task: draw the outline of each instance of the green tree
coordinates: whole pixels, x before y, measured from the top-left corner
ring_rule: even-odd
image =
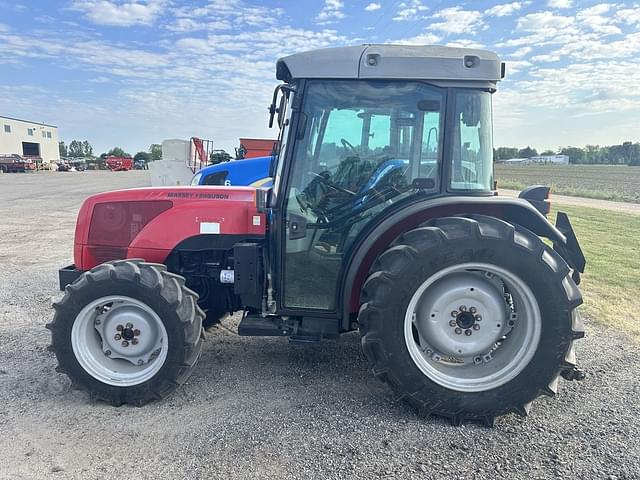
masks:
[[[107,152],[106,156],[126,157],[131,157],[131,155],[127,153],[120,147],[115,147],[113,148]]]
[[[153,144],[149,146],[150,159],[151,161],[160,160],[162,159],[162,146],[159,144]]]
[[[84,154],[84,156],[92,156],[93,154],[93,148],[90,143],[86,140],[82,142],[82,143]]]
[[[552,156],[556,155],[556,152],[552,150],[545,150],[539,155],[544,156]]]
[[[68,155],[68,151],[67,147],[63,141],[60,141],[59,144],[59,153],[60,157],[67,157]]]
[[[526,147],[518,151],[518,157],[521,158],[530,158],[536,156],[538,156],[538,151],[537,153],[536,149],[532,148],[529,146]]]
[[[133,158],[134,158],[135,161],[141,161],[141,160],[146,162],[150,161],[151,156],[148,152],[140,151],[135,154]]]
[[[569,163],[574,164],[580,164],[585,163],[585,153],[583,149],[577,147],[573,147],[569,146],[570,147],[565,147],[561,148],[560,153],[562,155],[567,155],[569,158]]]
[[[496,149],[496,160],[506,160],[518,157],[518,149],[514,147],[500,147]]]

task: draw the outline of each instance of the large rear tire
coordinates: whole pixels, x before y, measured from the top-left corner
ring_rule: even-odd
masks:
[[[491,425],[496,417],[511,412],[527,415],[531,401],[540,395],[552,396],[556,393],[559,374],[576,366],[572,341],[585,335],[577,308],[583,301],[564,260],[530,231],[492,217],[473,216],[435,219],[423,226],[405,233],[378,258],[363,290],[359,321],[363,348],[375,375],[390,386],[398,399],[403,399],[423,413],[445,417],[457,424],[466,420]]]
[[[74,386],[87,390],[92,399],[105,401],[114,405],[129,403],[141,405],[164,396],[186,381],[199,359],[202,345],[202,322],[204,315],[197,305],[197,294],[185,287],[185,278],[166,271],[165,265],[145,263],[141,261],[124,260],[102,264],[87,272],[66,288],[65,295],[59,303],[54,304],[55,314],[53,321],[46,326],[52,332],[52,349],[55,353],[59,364],[56,370],[68,375]]]

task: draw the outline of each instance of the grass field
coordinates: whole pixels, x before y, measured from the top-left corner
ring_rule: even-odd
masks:
[[[590,319],[631,333],[635,338],[640,340],[640,309],[636,303],[640,281],[640,243],[637,236],[640,231],[640,216],[582,207],[566,207],[557,204],[553,210],[561,210],[568,213],[587,260],[587,267],[580,286],[583,293],[585,302],[582,308]],[[555,218],[554,211],[550,217]]]
[[[498,185],[502,188],[519,190],[529,185],[540,184],[552,186],[553,193],[592,198],[640,203],[640,167],[635,167],[611,165],[512,165],[496,164],[495,168]]]

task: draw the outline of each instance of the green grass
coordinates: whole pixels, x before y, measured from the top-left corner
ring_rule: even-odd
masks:
[[[640,203],[640,167],[633,167],[613,165],[512,165],[496,164],[495,169],[499,187],[509,189],[520,190],[529,185],[542,184],[551,186],[554,193],[581,197],[628,202]]]
[[[583,310],[591,320],[629,332],[636,338],[640,340],[640,308],[638,308],[640,277],[640,242],[637,237],[640,232],[640,216],[591,208],[555,205],[553,210],[561,210],[568,213],[587,261],[587,267],[580,286],[584,296]]]

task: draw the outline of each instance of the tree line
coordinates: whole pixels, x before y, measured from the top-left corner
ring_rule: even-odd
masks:
[[[59,142],[59,151],[60,157],[71,158],[84,158],[88,159],[101,158],[103,159],[108,156],[125,157],[133,158],[135,160],[143,160],[148,162],[162,159],[162,148],[160,144],[151,144],[147,151],[139,151],[133,156],[120,147],[116,146],[106,152],[101,154],[96,157],[93,153],[94,151],[92,145],[86,140],[82,141],[78,140],[73,140],[67,145],[62,141]]]
[[[543,156],[552,155],[568,155],[570,164],[610,164],[621,165],[640,166],[640,143],[627,141],[621,144],[608,146],[588,145],[582,148],[569,146],[560,148],[556,151],[548,150],[544,151],[539,154],[536,149],[529,146],[521,149],[514,147],[501,147],[494,149],[494,161],[499,160],[506,160],[514,158],[529,158],[541,155]]]

